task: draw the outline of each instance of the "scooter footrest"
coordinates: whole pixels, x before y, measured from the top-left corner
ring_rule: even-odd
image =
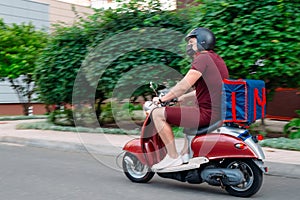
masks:
[[[210,161],[205,157],[197,157],[189,160],[189,163],[180,165],[178,166],[165,168],[160,170],[155,171],[158,173],[164,173],[173,172],[184,171],[199,168],[201,164],[207,163]]]

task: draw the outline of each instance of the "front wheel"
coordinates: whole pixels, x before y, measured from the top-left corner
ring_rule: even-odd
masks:
[[[241,197],[249,197],[253,195],[258,192],[261,187],[263,180],[263,174],[262,172],[256,164],[251,160],[236,160],[232,161],[228,161],[226,164],[226,167],[232,169],[240,169],[244,176],[244,181],[240,184],[236,186],[226,186],[226,191],[230,194],[234,196]]]
[[[155,173],[151,171],[151,169],[146,165],[142,164],[136,156],[132,154],[127,152],[124,156],[122,162],[123,170],[126,176],[133,182],[141,183],[145,183],[151,180],[153,177]]]

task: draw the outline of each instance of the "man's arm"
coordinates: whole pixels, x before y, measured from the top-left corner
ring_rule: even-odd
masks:
[[[196,98],[196,91],[194,90],[190,92],[183,95],[178,98],[178,102],[186,104],[186,103],[193,102],[191,103],[195,102]]]
[[[163,97],[161,99],[162,102],[168,101],[181,96],[189,89],[193,86],[198,79],[202,76],[202,73],[196,70],[192,69],[188,71],[188,72],[183,79],[179,82],[171,89],[169,93],[168,93]]]

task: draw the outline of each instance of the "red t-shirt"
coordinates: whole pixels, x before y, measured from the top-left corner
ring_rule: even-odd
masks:
[[[198,54],[194,59],[192,63],[191,69],[197,70],[202,73],[202,75],[195,84],[197,102],[200,108],[207,111],[211,111],[211,120],[218,119],[220,118],[221,110],[221,103],[222,87],[223,79],[229,78],[228,70],[226,65],[222,58],[213,51],[211,49],[210,51]]]

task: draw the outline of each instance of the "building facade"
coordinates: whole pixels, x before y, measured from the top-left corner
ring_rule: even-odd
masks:
[[[92,14],[94,10],[90,8],[90,0],[74,0],[70,1],[58,0],[1,0],[0,5],[0,18],[2,18],[4,22],[10,24],[14,23],[19,24],[24,22],[27,23],[31,22],[36,28],[44,31],[51,32],[51,25],[58,23],[63,23],[67,25],[71,24],[78,19],[73,10],[75,9],[77,14],[81,16],[85,16],[87,14]],[[7,81],[0,81],[0,115],[23,115],[23,108],[21,104],[22,100],[19,99],[17,93],[10,87],[10,83]],[[44,105],[35,101],[32,105],[33,105],[33,114],[44,114],[46,110]]]

